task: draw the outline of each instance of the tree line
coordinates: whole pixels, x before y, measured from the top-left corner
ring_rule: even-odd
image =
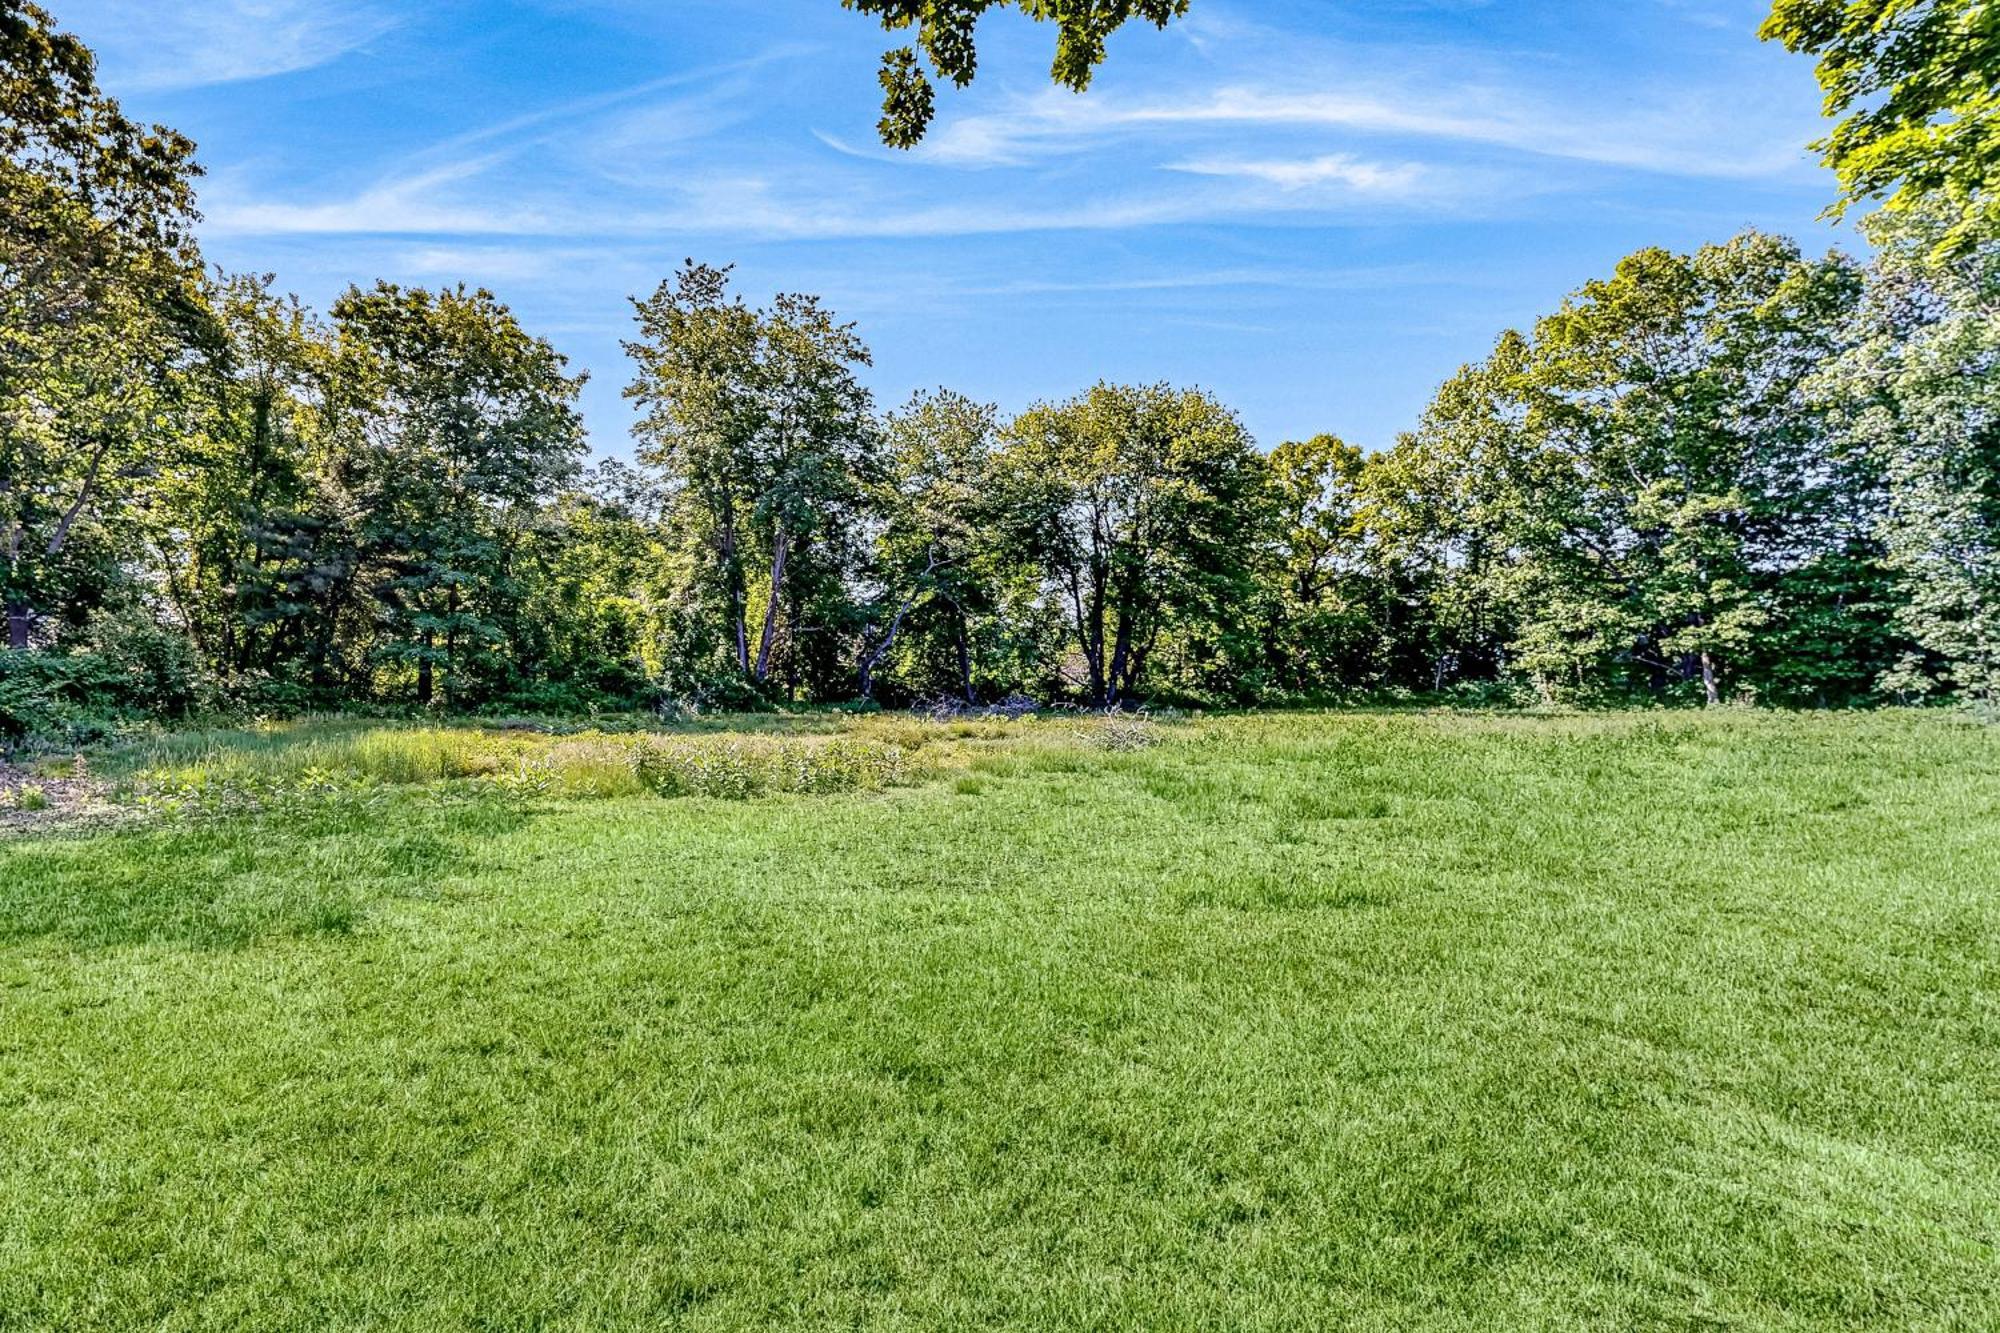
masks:
[[[21,731],[85,713],[403,705],[457,711],[629,710],[676,698],[734,707],[782,701],[989,701],[1019,692],[1112,707],[1148,702],[1269,703],[1397,694],[1587,702],[1749,700],[1810,707],[2000,696],[2000,238],[1955,200],[1910,200],[1871,219],[1868,263],[1754,232],[1687,254],[1642,250],[1446,381],[1413,429],[1372,455],[1327,434],[1262,450],[1227,406],[1194,386],[1101,384],[1011,413],[942,388],[883,411],[862,382],[871,358],[859,330],[807,294],[748,304],[723,269],[690,262],[633,306],[628,396],[638,412],[632,462],[590,462],[576,402],[583,378],[486,290],[354,286],[322,314],[275,290],[271,278],[213,272],[197,249],[193,145],[168,129],[133,124],[97,85],[90,53],[30,3],[0,6],[0,603],[0,728]]]

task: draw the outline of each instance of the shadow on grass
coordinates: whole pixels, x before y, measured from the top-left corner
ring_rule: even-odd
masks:
[[[520,827],[532,814],[518,805],[493,800],[234,817],[126,828],[96,836],[0,842],[0,946],[58,941],[83,950],[151,944],[235,950],[268,938],[348,934],[382,901],[434,896],[441,882],[476,862],[478,845]]]

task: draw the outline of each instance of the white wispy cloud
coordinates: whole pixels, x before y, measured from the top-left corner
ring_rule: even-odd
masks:
[[[1239,178],[1262,182],[1288,192],[1319,186],[1339,186],[1366,194],[1406,195],[1422,184],[1427,168],[1417,163],[1386,164],[1365,161],[1344,152],[1299,159],[1251,159],[1216,157],[1199,158],[1167,164],[1167,169],[1190,174]]]
[[[1047,199],[939,201],[856,187],[853,182],[827,189],[791,178],[707,172],[657,199],[623,199],[614,204],[553,200],[488,204],[449,197],[440,173],[385,182],[340,199],[310,203],[225,198],[208,209],[208,227],[217,235],[350,235],[448,237],[499,236],[613,240],[665,236],[720,236],[763,241],[917,238],[1067,231],[1117,230],[1328,209],[1334,204],[1323,198],[1302,199],[1291,189],[1260,180],[1250,192],[1236,184],[1193,189],[1134,191],[1078,200]],[[1194,174],[1225,175],[1222,163],[1207,172]]]
[[[565,261],[562,252],[513,246],[476,246],[435,244],[410,247],[393,256],[392,262],[397,272],[422,277],[439,277],[479,281],[498,280],[519,281],[546,277]]]
[[[63,24],[84,34],[105,60],[108,78],[120,88],[149,91],[175,90],[263,78],[317,67],[364,47],[397,26],[400,20],[390,8],[364,0],[66,0],[59,16]]]
[[[1467,55],[1457,78],[1437,75],[1449,53],[1304,49],[1288,74],[1313,85],[1276,88],[1217,73],[1206,60],[1134,94],[1106,86],[1083,97],[1041,84],[1033,94],[986,93],[982,110],[944,120],[914,154],[810,126],[814,104],[773,66],[802,51],[782,45],[757,56],[506,116],[379,167],[378,178],[333,198],[274,197],[223,179],[207,195],[211,228],[218,233],[453,238],[511,237],[600,242],[679,235],[801,241],[1130,229],[1214,222],[1315,222],[1487,214],[1553,191],[1588,190],[1604,168],[1697,178],[1767,179],[1803,168],[1805,132],[1761,130],[1706,90],[1593,92],[1525,63],[1513,74]],[[999,170],[944,175],[938,166]]]
[[[492,203],[453,196],[451,186],[479,178],[498,158],[484,156],[446,164],[425,171],[388,177],[345,197],[309,203],[256,198],[226,178],[218,180],[205,202],[205,230],[212,234],[303,235],[330,234],[397,235],[558,235],[570,229],[569,224],[533,205]]]
[[[1164,128],[1271,128],[1335,130],[1497,148],[1537,156],[1692,176],[1753,177],[1795,168],[1803,161],[1802,138],[1790,135],[1756,136],[1732,124],[1730,108],[1693,95],[1653,99],[1650,110],[1637,114],[1558,105],[1506,87],[1458,84],[1396,91],[1287,91],[1232,85],[1176,98],[1140,101],[1097,95],[1081,98],[1053,89],[1017,99],[1003,111],[962,116],[941,126],[916,156],[925,162],[968,167],[1017,166],[1052,156],[1085,152],[1111,137]]]

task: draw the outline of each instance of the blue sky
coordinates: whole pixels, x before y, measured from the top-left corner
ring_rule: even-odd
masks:
[[[485,284],[592,376],[584,407],[599,452],[626,451],[626,297],[649,291],[685,257],[737,265],[742,292],[815,291],[858,325],[877,356],[871,382],[885,406],[940,383],[1016,408],[1108,378],[1200,383],[1236,408],[1264,444],[1328,429],[1373,448],[1388,444],[1456,367],[1640,245],[1693,246],[1753,226],[1797,235],[1813,250],[1854,241],[1815,218],[1832,185],[1803,146],[1820,128],[1810,63],[1754,39],[1764,0],[1206,0],[1180,26],[1120,33],[1094,90],[1081,98],[1046,83],[1052,33],[1005,12],[984,23],[981,78],[968,92],[943,91],[931,141],[910,155],[877,146],[875,63],[890,39],[831,0],[42,0],[103,55],[103,79],[132,112],[176,125],[202,144],[206,251],[230,269],[267,271],[321,309],[351,281]]]

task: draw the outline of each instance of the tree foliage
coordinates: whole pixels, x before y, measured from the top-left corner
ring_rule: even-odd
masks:
[[[180,409],[187,367],[208,343],[199,263],[193,242],[193,144],[170,130],[133,123],[96,84],[94,57],[80,41],[55,30],[46,11],[18,0],[0,0],[0,315],[0,599],[6,606],[9,646],[26,647],[39,617],[79,587],[78,546],[135,502],[167,422]]]
[[[1762,35],[1815,58],[1827,114],[1839,122],[1816,146],[1838,176],[1843,194],[1835,212],[1862,201],[1885,200],[1890,208],[1948,209],[1952,217],[1938,241],[1957,248],[2000,223],[2000,10],[1987,0],[1776,0]]]
[[[1142,20],[1163,28],[1187,12],[1191,0],[841,0],[844,7],[877,17],[886,31],[915,30],[915,43],[885,53],[879,76],[885,95],[879,131],[884,144],[910,149],[922,140],[934,116],[935,98],[932,74],[963,88],[971,83],[978,69],[976,28],[984,13],[995,8],[1015,8],[1032,19],[1057,25],[1057,47],[1050,75],[1057,84],[1079,92],[1088,88],[1097,67],[1105,60],[1108,37],[1129,21]]]
[[[1873,554],[1871,473],[1844,450],[1806,390],[1813,374],[1844,347],[1861,284],[1858,270],[1840,257],[1809,261],[1789,242],[1753,233],[1688,256],[1648,250],[1624,260],[1610,279],[1589,283],[1529,336],[1504,337],[1490,361],[1464,371],[1444,388],[1422,426],[1385,461],[1375,506],[1385,555],[1423,579],[1441,619],[1477,640],[1444,648],[1522,675],[1548,696],[1694,689],[1711,704],[1736,688],[1836,698],[1867,691],[1871,665],[1828,622],[1812,651],[1830,654],[1844,666],[1811,689],[1805,645],[1789,660],[1800,675],[1782,686],[1753,667],[1757,647],[1835,567],[1860,578]]]
[[[1686,254],[1644,248],[1445,381],[1412,430],[1375,455],[1325,433],[1260,452],[1233,411],[1199,388],[1106,383],[1016,414],[941,388],[879,415],[864,381],[871,357],[857,330],[808,294],[745,302],[726,269],[689,262],[633,307],[634,460],[585,469],[577,374],[486,290],[353,286],[321,316],[257,276],[207,273],[194,244],[193,149],[170,131],[132,124],[96,86],[89,53],[20,0],[0,0],[0,178],[0,587],[9,611],[0,730],[79,726],[78,709],[177,716],[217,705],[269,711],[358,704],[472,712],[765,704],[783,700],[995,701],[1020,692],[1099,706],[1268,703],[1382,696],[1810,705],[2000,697],[2000,246],[1951,154],[1982,141],[1940,111],[1897,204],[1867,223],[1878,254],[1869,266],[1754,231]],[[1977,16],[1932,30],[1944,5],[1779,6],[1797,24],[1872,14],[1895,62],[1966,59]],[[1081,85],[1119,22],[1170,19],[1183,5],[1031,5],[1065,34],[1057,76]],[[857,4],[910,28],[939,70],[971,77],[973,24],[986,5]],[[1841,94],[1875,108],[1873,74],[1849,72]]]
[[[1955,222],[1949,214],[1907,212],[1877,219],[1870,228],[1879,253],[1855,345],[1825,368],[1817,385],[1856,452],[1879,469],[1885,498],[1879,520],[1886,560],[1896,579],[1895,596],[1885,599],[1907,646],[1882,685],[1894,697],[1909,699],[1947,693],[2000,702],[2000,239],[1941,251],[1937,241]]]
[[[1031,408],[1011,424],[1003,464],[1009,509],[1005,522],[1019,554],[1040,571],[1049,596],[1066,610],[1081,668],[1077,682],[1100,707],[1135,699],[1149,663],[1161,648],[1184,634],[1207,640],[1189,645],[1203,658],[1220,651],[1250,593],[1257,532],[1266,512],[1264,471],[1249,436],[1233,413],[1205,394],[1161,384],[1135,387],[1101,384],[1076,399]]]
[[[870,398],[856,374],[871,358],[851,325],[839,322],[814,296],[780,295],[768,309],[754,309],[728,294],[728,271],[691,262],[635,308],[641,332],[626,345],[638,371],[627,392],[644,413],[636,430],[641,461],[656,471],[681,536],[685,644],[697,657],[711,660],[725,643],[737,676],[757,689],[769,686],[781,655],[794,674],[813,656],[807,636],[829,631],[828,589],[840,584],[859,554],[857,526],[877,443]]]

